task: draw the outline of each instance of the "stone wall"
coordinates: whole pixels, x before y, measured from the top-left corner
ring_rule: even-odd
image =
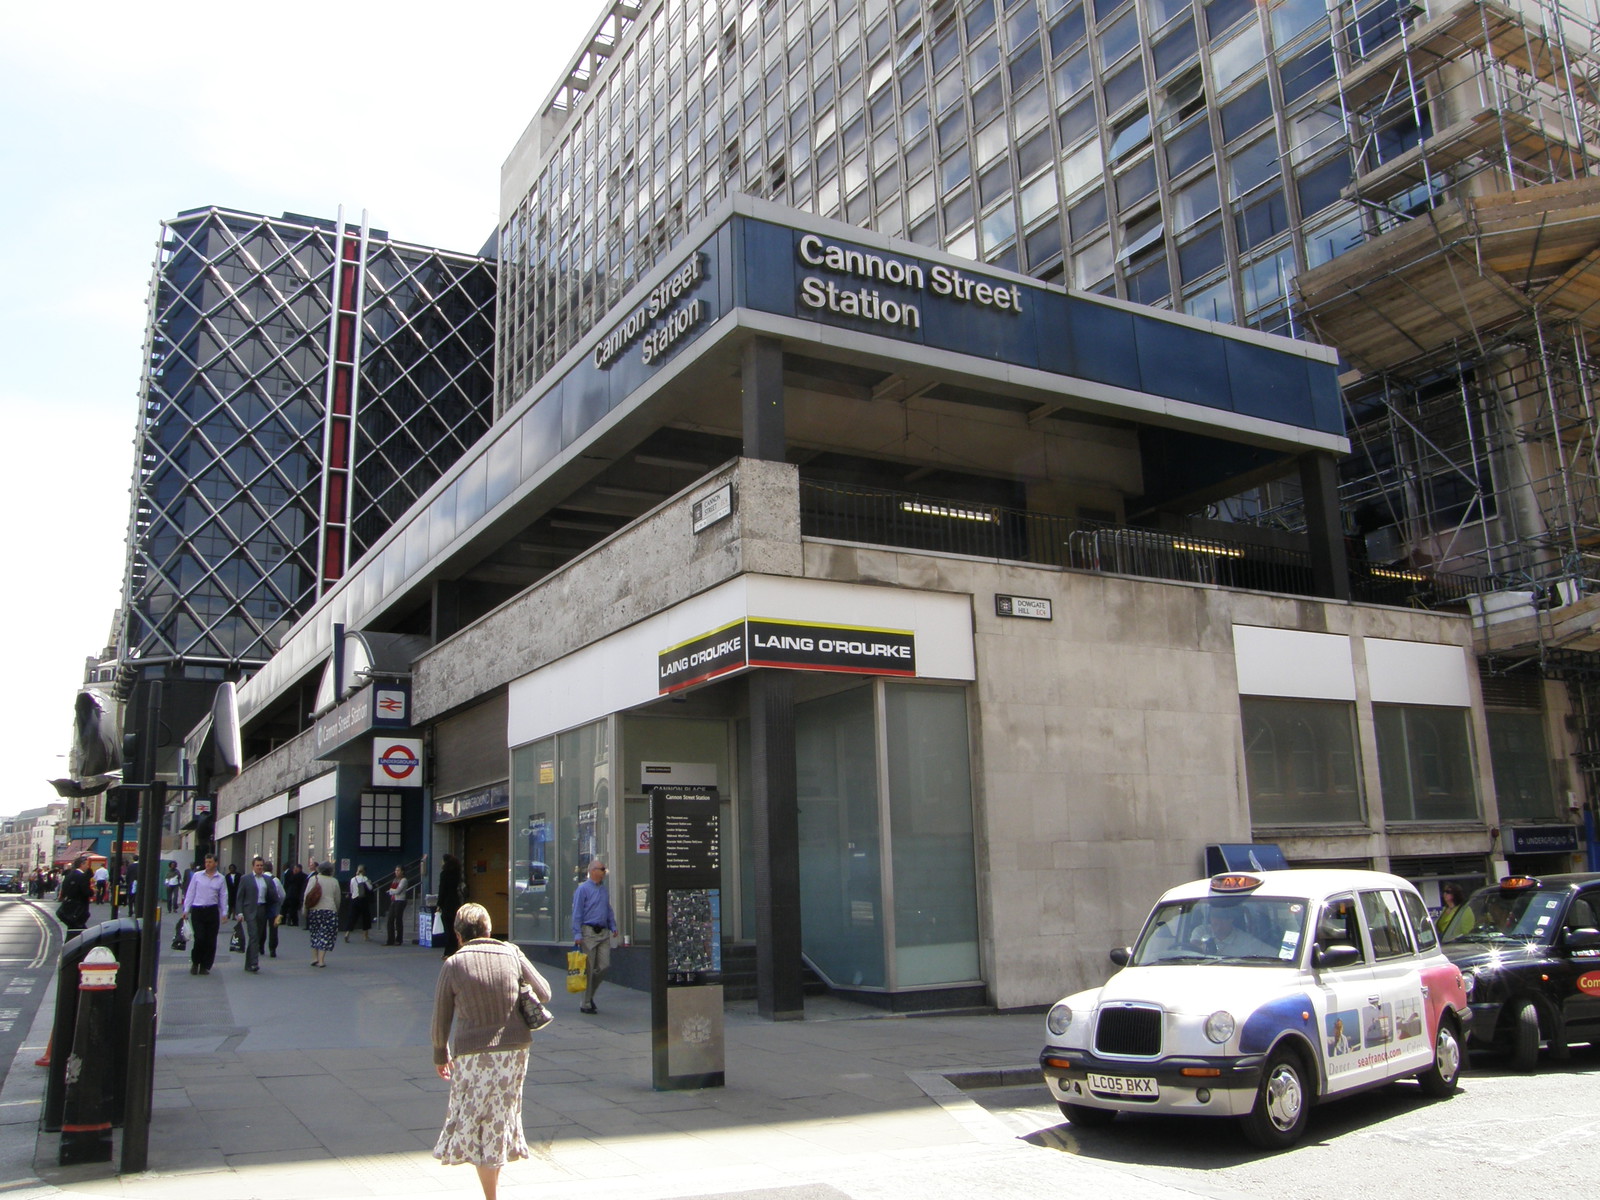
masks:
[[[799,575],[801,568],[798,468],[788,464],[740,459],[637,520],[632,525],[422,656],[414,666],[415,719],[420,723],[432,720],[563,656],[740,574]],[[734,486],[733,515],[695,535],[690,511],[694,502],[729,482]]]
[[[1047,1004],[1065,994],[1103,981],[1112,969],[1107,951],[1134,940],[1154,899],[1168,887],[1202,875],[1205,844],[1251,841],[1232,628],[1237,623],[1469,646],[1471,625],[1463,618],[986,562],[807,543],[807,575],[970,594],[973,600],[977,670],[973,711],[980,900],[985,926],[985,971],[999,1008]],[[1048,598],[1054,607],[1051,621],[996,617],[995,593]],[[1361,855],[1378,858],[1387,852],[1380,819],[1351,835]],[[1361,737],[1369,800],[1378,795],[1375,744],[1369,727]],[[1450,835],[1458,845],[1482,834],[1468,829]],[[1488,764],[1480,751],[1480,774],[1487,782]]]

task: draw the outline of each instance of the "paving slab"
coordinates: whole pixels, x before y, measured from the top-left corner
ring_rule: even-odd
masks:
[[[631,1200],[678,1200],[738,1196],[775,1200],[871,1200],[915,1194],[922,1200],[982,1194],[1086,1194],[1102,1188],[1126,1200],[1178,1200],[1186,1194],[1108,1166],[1029,1145],[968,1097],[954,1081],[965,1077],[1016,1086],[1030,1078],[1042,1024],[1036,1015],[893,1016],[828,997],[808,998],[804,1021],[763,1022],[750,1004],[730,1003],[725,1015],[726,1087],[658,1093],[651,1085],[650,1004],[647,995],[611,986],[601,988],[598,1015],[580,1015],[577,996],[557,992],[554,1024],[534,1040],[523,1117],[532,1157],[504,1169],[499,1190],[511,1200],[591,1200],[597,1186],[626,1189]],[[190,976],[183,961],[167,961],[158,973],[158,1033],[147,1173],[118,1175],[116,1162],[63,1168],[57,1165],[58,1137],[38,1129],[45,1072],[32,1065],[48,1039],[54,996],[48,996],[0,1094],[0,1191],[7,1200],[75,1196],[125,1200],[163,1200],[192,1189],[240,1200],[298,1195],[472,1197],[479,1194],[473,1171],[441,1166],[430,1154],[447,1107],[448,1085],[433,1072],[427,1032],[440,956],[429,950],[340,941],[324,970],[307,969],[304,931],[285,929],[278,959],[263,958],[259,975],[243,972],[239,956],[222,956],[210,976]]]

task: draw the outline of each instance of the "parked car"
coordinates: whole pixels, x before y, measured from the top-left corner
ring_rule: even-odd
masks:
[[[1548,1045],[1552,1058],[1565,1058],[1571,1043],[1600,1041],[1600,874],[1566,874],[1540,877],[1512,876],[1476,892],[1467,900],[1476,922],[1470,931],[1452,935],[1443,950],[1468,978],[1473,1016],[1471,1044],[1507,1055],[1514,1070],[1532,1071],[1536,1067],[1541,1044]]]
[[[26,885],[24,877],[21,873],[9,870],[0,870],[0,893],[15,893],[20,894],[24,892]]]
[[[1049,1090],[1070,1123],[1086,1127],[1107,1125],[1122,1111],[1237,1118],[1248,1139],[1265,1148],[1286,1148],[1303,1136],[1313,1104],[1404,1078],[1416,1078],[1425,1096],[1448,1097],[1457,1087],[1471,1015],[1461,971],[1441,953],[1436,929],[1416,888],[1397,876],[1368,871],[1324,869],[1225,874],[1175,887],[1159,898],[1135,946],[1111,951],[1119,970],[1103,986],[1067,996],[1049,1011],[1041,1065]]]

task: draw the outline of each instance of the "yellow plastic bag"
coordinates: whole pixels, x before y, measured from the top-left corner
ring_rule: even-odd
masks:
[[[588,964],[587,955],[580,951],[569,951],[567,957],[567,992],[572,993],[581,993],[585,991],[587,986]]]

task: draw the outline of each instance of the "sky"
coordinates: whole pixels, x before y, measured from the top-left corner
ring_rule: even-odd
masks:
[[[66,775],[73,701],[88,658],[110,644],[125,569],[130,479],[147,300],[161,221],[186,209],[215,205],[274,215],[287,211],[357,221],[362,214],[400,240],[473,253],[497,226],[499,167],[605,7],[601,0],[469,0],[442,6],[399,0],[269,0],[265,5],[87,0],[75,5],[11,5],[0,47],[0,414],[9,435],[0,480],[6,579],[0,586],[0,627],[8,640],[0,699],[0,816],[54,801],[48,780]]]

